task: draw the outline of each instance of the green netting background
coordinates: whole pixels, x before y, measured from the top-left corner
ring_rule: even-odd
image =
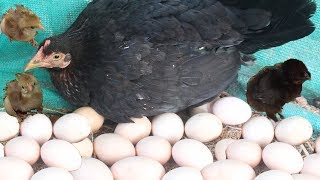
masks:
[[[312,75],[312,80],[304,84],[303,94],[311,103],[315,98],[319,98],[320,86],[319,62],[320,40],[320,11],[319,9],[312,19],[316,26],[316,31],[309,36],[297,41],[291,42],[283,46],[262,51],[256,53],[257,60],[255,66],[246,67],[242,67],[239,75],[238,82],[234,83],[228,90],[228,92],[245,100],[245,93],[246,83],[248,79],[266,65],[272,65],[290,58],[295,58],[302,59],[307,65]],[[22,4],[34,11],[41,19],[42,23],[46,29],[45,31],[40,31],[36,38],[39,43],[45,38],[57,34],[64,32],[71,24],[91,0],[47,0],[43,1],[35,0],[2,0],[0,3],[0,13],[3,14],[8,9],[15,6],[13,4]],[[23,71],[24,66],[29,60],[36,53],[37,49],[26,43],[18,42],[14,42],[10,43],[6,35],[0,34],[0,89],[4,89],[6,82],[15,78],[15,73]],[[52,109],[72,109],[72,107],[58,95],[51,82],[48,73],[42,69],[35,69],[35,75],[39,80],[44,92],[44,107]],[[287,117],[295,115],[299,115],[308,119],[312,124],[315,130],[320,132],[320,115],[302,108],[292,103],[290,103],[284,106],[283,114]],[[4,95],[4,91],[0,91],[0,105],[3,104],[2,100]],[[320,0],[316,0],[319,7]]]

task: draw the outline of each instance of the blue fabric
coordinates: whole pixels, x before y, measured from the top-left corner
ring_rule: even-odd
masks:
[[[254,66],[246,67],[242,67],[236,84],[231,86],[228,90],[230,93],[245,100],[245,91],[247,80],[264,66],[271,65],[285,60],[289,58],[297,58],[303,60],[307,65],[312,75],[312,80],[305,83],[303,93],[310,101],[319,96],[320,83],[319,72],[319,62],[318,57],[320,42],[320,33],[319,29],[320,23],[320,12],[318,11],[312,19],[315,22],[317,30],[311,35],[297,41],[291,42],[285,45],[256,53],[257,62]],[[91,0],[47,0],[43,1],[35,0],[7,0],[0,2],[0,13],[3,14],[8,9],[14,7],[14,4],[21,4],[29,8],[40,17],[43,25],[46,29],[45,31],[40,31],[35,40],[40,43],[44,38],[64,32],[71,24]],[[0,34],[0,60],[1,64],[0,69],[0,89],[4,89],[6,82],[15,78],[15,73],[23,71],[24,66],[35,54],[37,49],[29,44],[21,42],[14,42],[10,43],[8,39],[4,34]],[[48,73],[42,69],[36,69],[35,74],[39,81],[44,93],[44,106],[51,109],[73,109],[70,105],[58,95],[50,80]],[[308,119],[312,124],[315,130],[320,131],[320,116],[295,105],[291,103],[285,106],[283,113],[287,117],[295,115],[299,115]],[[0,91],[0,104],[4,104],[2,100],[4,95],[4,91]],[[320,0],[316,0],[317,4],[320,4]]]

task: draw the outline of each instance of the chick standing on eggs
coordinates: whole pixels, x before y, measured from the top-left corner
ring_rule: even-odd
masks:
[[[11,42],[13,40],[27,42],[31,43],[34,46],[38,46],[37,42],[33,39],[37,34],[36,28],[37,29],[44,30],[44,28],[41,23],[39,17],[30,10],[21,5],[15,5],[17,10],[9,9],[6,14],[3,15],[1,23],[1,31],[5,34],[7,35]]]
[[[24,118],[27,113],[32,110],[37,110],[41,112],[42,110],[42,101],[43,99],[42,92],[38,83],[36,79],[33,75],[33,73],[28,72],[26,73],[18,73],[16,74],[17,80],[13,80],[8,83],[7,84],[5,90],[5,95],[4,104],[6,111],[9,115],[14,116],[20,119],[20,120]]]
[[[279,114],[283,120],[283,115],[280,114],[283,106],[287,103],[294,100],[297,97],[299,97],[302,90],[302,84],[307,80],[311,80],[311,75],[304,63],[302,61],[295,59],[290,59],[282,63],[277,64],[273,66],[268,66],[264,68],[260,71],[248,81],[246,94],[248,103],[257,111],[266,112],[268,117],[276,121],[278,121],[275,114]]]

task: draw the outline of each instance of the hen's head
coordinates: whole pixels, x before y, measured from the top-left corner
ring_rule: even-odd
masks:
[[[311,78],[311,74],[308,70],[306,66],[302,61],[295,59],[290,59],[282,63],[281,67],[286,76],[287,79],[295,84],[301,84],[307,80],[310,80]]]
[[[59,43],[58,43],[49,39],[46,39],[39,47],[38,51],[31,61],[26,65],[24,70],[26,71],[31,69],[40,67],[47,68],[66,68],[70,64],[72,59],[71,55],[64,46],[66,45]]]

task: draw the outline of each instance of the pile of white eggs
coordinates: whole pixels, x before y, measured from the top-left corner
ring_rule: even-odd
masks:
[[[224,97],[214,102],[203,105],[192,110],[192,116],[184,123],[178,115],[173,113],[166,113],[156,116],[150,121],[147,117],[139,118],[131,118],[135,123],[118,124],[113,133],[100,134],[94,139],[92,134],[97,132],[103,124],[103,117],[99,115],[89,107],[80,108],[73,113],[67,114],[59,118],[53,125],[48,117],[42,114],[38,114],[28,117],[20,125],[17,119],[8,115],[4,112],[0,112],[0,156],[0,180],[7,180],[96,180],[218,180],[288,180],[313,180],[320,179],[319,165],[320,161],[320,139],[316,139],[316,153],[303,158],[294,146],[301,145],[311,138],[313,131],[311,124],[304,118],[296,116],[285,119],[276,124],[263,116],[252,117],[252,111],[247,103],[235,97]],[[224,126],[241,126],[242,132],[242,139],[222,139],[218,141],[223,131]],[[43,169],[34,173],[33,165],[42,161],[47,166]],[[260,174],[255,173],[254,168],[261,164],[270,169]],[[164,167],[171,160],[179,166],[167,172]],[[213,152],[205,144],[216,142]]]

